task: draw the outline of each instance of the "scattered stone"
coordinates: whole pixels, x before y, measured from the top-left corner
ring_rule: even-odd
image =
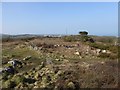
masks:
[[[95,55],[99,55],[101,51],[101,49],[95,49],[97,50],[92,50],[92,51]]]
[[[75,86],[73,82],[69,82],[67,86],[67,87],[71,89],[75,89]]]
[[[84,57],[80,56],[78,57],[81,59]]]
[[[44,67],[42,65],[38,65],[35,69],[38,70],[40,70]]]
[[[56,61],[60,61],[60,59],[55,59]]]
[[[46,65],[52,65],[53,64],[52,60],[48,59],[46,61]]]
[[[105,64],[106,63],[102,61],[101,64]]]
[[[63,71],[59,70],[57,73],[58,76],[61,76],[63,73]]]
[[[37,80],[39,80],[41,77],[39,73],[37,73],[39,72],[35,73],[34,78]]]
[[[107,51],[105,50],[100,51],[103,53],[107,53]]]
[[[28,60],[32,57],[30,56],[26,56],[28,57],[23,58],[23,60]]]
[[[35,86],[32,88],[39,88],[39,86]]]
[[[41,68],[45,67],[45,62],[41,62],[40,68],[41,66]]]
[[[36,86],[40,84],[42,82],[38,81],[37,81],[33,84]]]
[[[69,60],[66,60],[65,58],[64,63],[69,63]]]
[[[43,76],[42,79],[41,83],[43,86],[47,86],[46,85],[51,79],[51,78],[47,76]]]
[[[35,47],[33,48],[35,51],[39,49],[38,47]]]
[[[10,64],[14,67],[12,68],[15,68],[15,66],[20,65],[22,65],[22,63],[16,59],[12,60],[7,63]]]
[[[85,62],[84,61],[82,65],[81,63],[81,66],[86,68],[87,70],[90,66],[90,64],[89,64]],[[91,65],[92,65],[92,64],[91,63]]]
[[[76,55],[80,55],[80,53],[78,51],[74,53]]]
[[[4,68],[4,71],[9,73],[14,74],[15,73],[15,69],[11,66]]]

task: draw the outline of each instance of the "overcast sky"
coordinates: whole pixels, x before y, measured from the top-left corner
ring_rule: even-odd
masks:
[[[6,2],[8,3],[2,3],[2,18],[3,16],[2,23],[2,27],[3,25],[2,31],[3,29],[2,33],[7,34],[78,34],[79,31],[85,30],[89,32],[89,34],[96,35],[110,35],[117,36],[118,32],[118,3],[116,2],[75,2],[77,3],[71,2],[56,3],[54,2],[45,3],[41,2],[30,2],[17,3],[12,2],[10,3]]]

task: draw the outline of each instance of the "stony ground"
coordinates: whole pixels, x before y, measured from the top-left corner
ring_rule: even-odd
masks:
[[[3,42],[2,55],[2,59],[3,69],[7,67],[12,66],[13,65],[7,62],[11,61],[16,60],[20,62],[22,64],[16,64],[16,66],[12,69],[14,70],[9,72],[3,70],[1,79],[3,82],[3,88],[31,88],[29,89],[36,88],[53,89],[57,90],[68,89],[74,89],[78,90],[80,88],[117,88],[118,86],[118,62],[117,58],[101,57],[100,56],[101,54],[106,55],[114,55],[118,54],[108,50],[104,50],[97,48],[92,47],[88,44],[77,41],[73,42],[66,42],[60,38],[37,38],[32,40],[26,41],[19,41]]]

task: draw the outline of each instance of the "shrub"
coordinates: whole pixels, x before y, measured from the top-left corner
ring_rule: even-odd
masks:
[[[114,53],[118,53],[118,47],[116,46],[109,46],[109,50]]]
[[[96,36],[92,36],[96,41],[104,43],[114,44],[117,39],[116,37],[108,36],[100,36],[102,37]]]
[[[118,55],[114,54],[103,53],[99,53],[101,54],[97,57],[106,58],[113,59],[117,59],[118,57]]]
[[[67,36],[63,37],[63,39],[65,42],[69,42],[76,41],[75,37],[71,36]]]
[[[94,41],[92,38],[86,35],[81,35],[83,36],[77,35],[73,36],[72,34],[71,36],[67,36],[63,37],[63,40],[67,42],[73,42],[77,41],[86,42],[88,41],[93,43]]]
[[[109,49],[109,46],[101,44],[93,43],[89,43],[90,46],[96,48],[100,49],[105,50]]]
[[[87,35],[89,33],[85,31],[80,31],[79,34],[82,35]]]
[[[7,42],[14,41],[12,38],[8,37],[4,38],[3,37],[2,42]]]
[[[81,36],[81,41],[85,42],[88,41],[89,41],[89,37],[87,36]]]
[[[111,57],[110,56],[110,54],[104,53],[100,53],[98,57],[105,58]]]

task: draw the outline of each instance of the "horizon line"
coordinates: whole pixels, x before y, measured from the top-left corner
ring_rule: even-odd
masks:
[[[34,34],[30,33],[20,34],[12,34],[0,33],[0,35],[12,35],[10,36],[14,35],[12,36],[23,35],[81,35],[79,34]],[[119,35],[100,35],[92,34],[88,34],[89,37],[89,35],[92,36],[112,36],[119,37]]]

